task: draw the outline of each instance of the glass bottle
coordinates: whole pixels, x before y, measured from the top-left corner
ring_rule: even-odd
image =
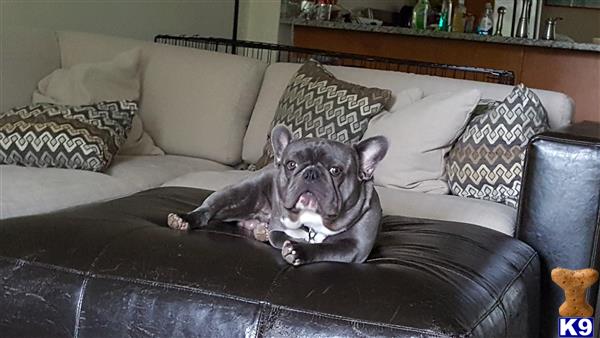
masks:
[[[471,13],[467,12],[467,13],[464,20],[465,25],[464,28],[464,32],[467,33],[473,33],[475,30],[475,16]]]
[[[316,19],[320,21],[329,21],[331,18],[331,14],[332,4],[327,0],[319,0],[317,5],[316,14]]]
[[[452,26],[451,22],[453,18],[453,7],[452,0],[444,0],[442,4],[442,8],[441,10],[440,17],[438,25],[438,30],[441,31],[451,31]]]
[[[466,10],[465,1],[463,0],[459,0],[458,5],[454,13],[454,15],[452,21],[452,31],[455,32],[459,32],[461,33],[465,31],[465,19],[467,11]]]
[[[492,35],[493,25],[493,11],[492,4],[488,1],[485,5],[485,9],[483,15],[477,28],[477,33],[480,35]]]
[[[411,27],[414,29],[423,30],[427,28],[428,26],[427,20],[428,18],[430,6],[429,0],[419,0],[413,9]]]

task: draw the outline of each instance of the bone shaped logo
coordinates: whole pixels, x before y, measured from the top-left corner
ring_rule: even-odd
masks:
[[[559,315],[563,317],[589,317],[593,315],[594,309],[587,303],[585,298],[587,289],[593,285],[598,279],[598,272],[593,269],[572,270],[560,268],[556,268],[551,271],[551,278],[559,287],[563,289],[565,296],[565,300],[559,308]]]

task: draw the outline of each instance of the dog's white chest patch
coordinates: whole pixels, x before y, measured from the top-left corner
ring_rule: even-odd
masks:
[[[309,228],[303,227],[299,229],[285,229],[284,231],[289,237],[300,240],[310,243],[321,243],[328,237],[321,233],[317,233]]]
[[[321,243],[329,236],[339,233],[344,230],[333,231],[325,227],[321,216],[313,211],[305,210],[307,211],[301,211],[297,221],[293,221],[286,217],[282,218],[281,221],[286,228],[284,231],[287,235],[295,239],[300,239],[309,243]]]

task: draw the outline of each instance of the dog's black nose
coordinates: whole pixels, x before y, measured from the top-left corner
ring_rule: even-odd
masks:
[[[303,176],[306,181],[313,181],[318,179],[319,177],[319,172],[314,168],[308,168],[304,171]]]

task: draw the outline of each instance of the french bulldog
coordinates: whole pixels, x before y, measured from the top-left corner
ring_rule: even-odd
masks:
[[[266,229],[266,238],[274,248],[279,249],[285,261],[295,266],[324,261],[361,263],[366,260],[378,235],[382,212],[379,199],[373,184],[373,174],[377,165],[384,157],[388,148],[388,140],[381,136],[373,137],[352,145],[319,138],[308,138],[293,140],[290,132],[285,126],[277,126],[272,130],[271,139],[275,163],[264,168],[255,175],[239,183],[212,194],[197,209],[185,214],[170,213],[166,220],[171,229],[186,230],[204,226],[211,220],[235,222],[246,228],[255,230],[255,238],[260,237],[256,230]]]

